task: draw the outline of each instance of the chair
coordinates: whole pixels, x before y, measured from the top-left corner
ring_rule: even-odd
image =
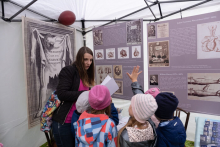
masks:
[[[57,146],[53,137],[52,130],[52,129],[48,132],[44,132],[47,140],[48,146],[49,147],[57,147]]]
[[[188,112],[178,107],[177,108],[175,112],[174,111],[174,116],[176,116],[180,118],[180,112],[184,112],[186,115],[185,127],[184,125],[185,128],[185,132],[187,129],[188,123],[190,115],[190,112]]]

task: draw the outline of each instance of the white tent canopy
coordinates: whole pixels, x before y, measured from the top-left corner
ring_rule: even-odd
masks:
[[[24,60],[22,40],[22,33],[21,22],[6,22],[0,18],[0,72],[1,70],[0,79],[0,91],[1,95],[0,100],[0,140],[4,145],[6,147],[38,147],[47,141],[44,134],[39,130],[40,126],[38,125],[28,130],[27,106],[26,83],[24,69]],[[59,16],[63,11],[68,10],[73,11],[76,16],[76,20],[114,20],[145,7],[147,6],[144,0],[66,0],[39,0],[29,7],[29,8],[35,11],[57,20]],[[182,12],[183,20],[184,17],[207,13],[216,11],[220,11],[220,0],[213,0],[188,10]],[[202,0],[195,0],[188,2],[161,3],[161,7],[163,16],[202,2]],[[200,116],[216,119],[220,119],[220,117],[211,115],[191,113],[187,133],[187,140],[194,140],[195,130],[195,117]],[[141,18],[146,19],[154,19],[154,17],[148,8],[139,12],[122,19],[137,19]],[[9,18],[21,9],[21,8],[9,2],[4,2],[5,14],[5,18]],[[13,19],[19,19],[23,16],[40,20],[47,20],[46,18],[26,10],[25,10]],[[130,104],[130,101],[115,99],[113,101],[117,107],[123,108],[123,114],[124,116],[128,115],[127,110]],[[108,21],[85,21],[85,27],[87,31],[102,24],[108,23]],[[83,37],[81,32],[76,32],[76,49],[79,49],[83,44]],[[93,37],[91,32],[86,34],[86,45],[92,49],[93,49]],[[160,17],[160,13],[157,5],[150,7],[158,19]],[[31,2],[31,0],[13,0],[17,3],[24,6]],[[179,18],[181,17],[179,13],[160,20],[160,21]],[[70,26],[81,30],[82,26],[82,22],[76,22]],[[145,64],[145,83],[148,83],[147,79],[148,75],[147,64]],[[147,50],[147,41],[146,33],[144,33],[144,50]],[[147,21],[144,21],[144,32],[147,32],[146,27]],[[2,6],[0,2],[0,17],[2,13]],[[165,2],[169,0],[158,0],[161,2]],[[147,90],[147,84],[145,84],[145,90]],[[149,5],[153,4],[147,0]],[[147,61],[147,57],[145,56],[144,60]],[[183,116],[182,120],[186,119]]]

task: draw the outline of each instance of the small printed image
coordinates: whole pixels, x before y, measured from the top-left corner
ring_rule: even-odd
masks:
[[[169,41],[160,41],[158,42],[149,42],[148,44],[149,52],[148,56],[149,54],[149,67],[168,67],[170,62],[169,57]]]
[[[110,49],[106,49],[106,59],[115,59],[115,48],[108,48]]]
[[[220,102],[220,73],[188,73],[188,94],[188,99],[192,100],[196,100],[211,101]]]
[[[98,49],[100,50],[95,50],[95,59],[98,60],[103,60],[104,58],[104,53],[103,49]]]
[[[155,39],[156,37],[156,29],[155,25],[151,24],[149,24],[147,25],[148,33],[148,38],[151,39]]]
[[[113,65],[114,74],[114,78],[117,79],[122,79],[123,77],[122,69],[122,65]]]
[[[107,76],[108,74],[111,78],[112,76],[112,65],[97,65],[96,68],[96,83],[97,85],[102,83],[103,81]]]
[[[158,75],[150,75],[150,85],[158,85],[159,84],[158,81]]]
[[[127,25],[127,44],[141,44],[142,42],[142,24],[141,20],[139,20],[135,21],[127,22],[126,27]]]
[[[122,48],[118,48],[118,59],[128,59],[129,57],[129,47],[120,47]]]
[[[141,46],[132,46],[132,58],[141,58]]]
[[[103,45],[103,35],[102,30],[95,30],[94,32],[93,30],[93,35],[94,45]]]
[[[123,81],[116,81],[117,84],[119,88],[115,93],[115,94],[122,95],[123,95]]]

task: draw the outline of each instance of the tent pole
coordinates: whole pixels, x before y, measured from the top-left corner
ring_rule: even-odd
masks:
[[[5,17],[4,10],[4,2],[5,1],[1,0],[2,10],[2,19],[6,18]]]
[[[86,43],[85,34],[86,34],[85,29],[85,20],[83,19],[81,20],[82,24],[82,31],[83,39],[83,43],[84,47],[86,47]]]
[[[19,14],[30,6],[38,0],[34,0],[28,4],[24,7],[11,17],[9,18],[9,22],[10,21]]]
[[[158,0],[157,0],[159,9],[160,13],[160,16],[163,17],[161,9],[160,2],[158,2]]]
[[[202,0],[174,0],[172,1],[162,1],[159,3],[167,3],[180,2],[186,2],[199,1],[204,1]]]
[[[149,8],[152,14],[155,18],[156,20],[156,17],[149,5],[148,6],[147,0],[144,0],[147,5]]]
[[[58,21],[54,19],[44,15],[35,11],[28,8],[25,10],[27,10],[34,13],[46,18],[50,20],[51,21]],[[9,0],[7,1],[13,4],[22,8],[25,7],[13,1]]]

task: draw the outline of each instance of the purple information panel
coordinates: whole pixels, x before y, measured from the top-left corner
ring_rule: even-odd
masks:
[[[126,73],[131,73],[134,66],[139,65],[141,70],[143,71],[143,20],[137,20],[129,22],[116,24],[102,27],[94,28],[93,30],[94,52],[95,62],[95,66],[96,84],[101,84],[107,75],[114,78],[119,87],[119,89],[111,96],[114,98],[118,98],[123,99],[130,100],[133,95],[131,88],[131,81]],[[143,87],[144,85],[144,73],[140,74],[140,75],[138,80]]]
[[[220,12],[216,12],[190,17],[149,24],[147,26],[148,30],[147,34],[148,38],[148,60],[149,66],[148,68],[149,72],[148,76],[149,82],[149,88],[158,87],[163,92],[171,92],[175,94],[179,100],[179,105],[177,106],[188,111],[209,114],[220,115]]]

